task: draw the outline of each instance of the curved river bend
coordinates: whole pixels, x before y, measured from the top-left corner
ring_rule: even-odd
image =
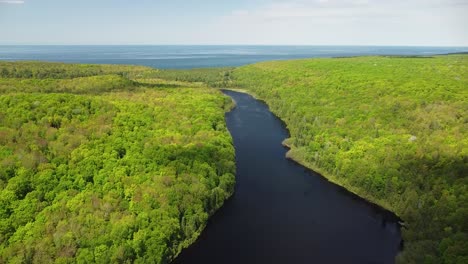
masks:
[[[302,167],[294,162],[285,158],[286,149],[280,144],[289,134],[283,123],[270,112],[267,106],[249,95],[232,91],[223,91],[237,102],[237,107],[226,115],[227,124],[233,138],[236,150],[237,180],[235,193],[211,219],[198,240],[190,247],[184,250],[174,262],[182,264],[199,263],[234,263],[239,264],[262,263],[394,263],[394,259],[400,248],[401,238],[397,217],[389,212],[381,209]]]

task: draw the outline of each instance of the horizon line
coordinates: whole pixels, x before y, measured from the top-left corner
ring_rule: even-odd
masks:
[[[68,44],[41,44],[27,43],[16,44],[0,43],[0,46],[274,46],[281,46],[314,47],[326,46],[347,47],[426,47],[431,48],[429,47],[439,48],[437,47],[446,48],[468,48],[468,45],[465,46],[461,45],[419,45],[409,44],[401,45],[379,44]]]

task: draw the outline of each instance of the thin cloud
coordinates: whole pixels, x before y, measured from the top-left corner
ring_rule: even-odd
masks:
[[[253,10],[235,10],[228,16],[232,19],[238,18],[245,19],[265,20],[299,18],[310,18],[318,21],[321,17],[325,20],[333,20],[338,21],[340,20],[349,21],[348,18],[381,20],[414,16],[415,13],[422,14],[420,13],[434,12],[437,17],[438,12],[433,9],[450,9],[461,8],[466,9],[468,6],[468,0],[395,0],[391,2],[376,0],[275,0],[270,3]]]
[[[275,2],[259,8],[255,10],[237,10],[232,12],[230,17],[232,18],[241,17],[242,19],[271,20],[279,19],[279,20],[295,18],[308,18],[316,20],[314,21],[322,20],[327,21],[332,20],[336,21],[356,17],[381,17],[382,19],[395,16],[395,14],[380,6],[369,3],[367,0],[346,0],[342,1],[324,0],[318,0],[310,1],[300,0],[298,1],[291,1]]]
[[[26,1],[18,0],[0,0],[0,4],[24,4],[25,2]]]
[[[368,44],[377,45],[414,45],[457,46],[466,45],[468,38],[468,34],[463,26],[467,24],[468,0],[395,0],[391,1],[379,0],[270,0],[262,5],[252,8],[234,10],[230,13],[219,18],[217,24],[222,26],[216,30],[229,32],[229,36],[224,37],[234,42],[238,39],[249,39],[252,43],[265,44],[271,43],[292,44],[303,43],[320,45],[339,44],[358,45]]]

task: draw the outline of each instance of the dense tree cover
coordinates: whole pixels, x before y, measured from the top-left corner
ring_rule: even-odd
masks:
[[[35,62],[0,64],[0,86],[0,204],[0,261],[112,262],[139,261],[166,262],[196,238],[207,218],[232,191],[234,166],[232,145],[224,127],[221,108],[227,105],[220,95],[204,88],[167,88],[184,86],[201,87],[203,82],[214,87],[232,86],[244,89],[266,101],[288,126],[292,136],[284,143],[292,147],[289,156],[358,194],[393,210],[403,218],[407,226],[403,231],[405,249],[398,259],[401,263],[468,263],[468,194],[467,190],[468,160],[467,114],[468,110],[468,56],[457,55],[427,58],[372,57],[304,60],[259,63],[234,69],[156,70],[143,67],[54,64]]]
[[[265,62],[238,68],[232,73],[235,84],[266,101],[274,112],[286,122],[292,137],[285,142],[291,149],[288,156],[320,172],[333,181],[350,189],[358,194],[393,210],[403,218],[407,225],[403,232],[405,248],[398,260],[405,263],[468,263],[468,133],[468,56],[442,56],[433,58],[406,58],[372,57],[302,60],[279,62]]]
[[[103,92],[107,92],[121,90],[136,90],[139,84],[134,81],[118,75],[97,75],[99,76],[79,77],[71,79],[29,79],[7,78],[0,78],[0,93],[21,92],[62,93],[67,93],[84,94],[89,93],[98,94]]]
[[[164,80],[167,85],[167,81],[172,81],[177,85],[190,83],[192,87],[195,83],[206,84],[212,87],[225,87],[229,85],[230,81],[230,75],[233,68],[206,68],[179,70],[175,69],[168,69],[162,70],[141,66],[115,65],[78,64],[55,63],[36,61],[10,62],[0,61],[0,78],[16,78],[39,79],[71,79],[79,77],[87,77],[101,75],[119,75],[134,80],[142,80],[160,83],[158,80]]]
[[[115,74],[125,76],[136,76],[141,75],[147,72],[158,71],[151,68],[140,66],[116,65],[79,64],[56,63],[36,61],[12,62],[0,61],[0,78],[23,78],[46,79],[67,79],[79,77],[85,77],[109,74]]]
[[[0,224],[0,263],[167,263],[198,237],[208,218],[233,193],[235,165],[233,143],[224,123],[224,112],[230,102],[218,91],[207,88],[147,88],[126,79],[121,75],[106,75],[78,74],[77,79],[67,74],[74,66],[58,64],[57,68],[66,67],[61,79],[49,76],[43,79],[0,78]],[[46,64],[53,69],[56,65]]]
[[[212,87],[223,87],[230,86],[231,82],[231,73],[233,68],[225,67],[227,68],[211,68],[189,69],[175,69],[163,70],[145,71],[142,75],[147,78],[157,78],[166,80],[187,82],[198,83],[203,83]]]

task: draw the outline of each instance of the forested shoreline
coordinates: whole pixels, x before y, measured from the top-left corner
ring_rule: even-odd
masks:
[[[233,192],[235,167],[232,140],[225,127],[224,112],[231,102],[218,92],[205,86],[241,89],[266,102],[274,113],[284,121],[292,136],[284,143],[290,147],[289,157],[364,198],[393,211],[405,221],[403,232],[406,247],[396,260],[400,263],[466,263],[468,259],[468,166],[468,93],[468,55],[450,55],[430,57],[358,57],[264,62],[240,67],[184,70],[158,70],[137,66],[84,65],[32,62],[16,63],[0,62],[1,137],[0,162],[0,260],[31,261],[38,258],[60,262],[76,259],[93,262],[126,260],[167,262],[197,238],[208,217]],[[105,239],[91,238],[77,242],[83,232],[106,233]],[[120,224],[128,226],[134,233],[115,230]],[[159,225],[148,220],[150,216],[162,219]],[[105,175],[115,175],[115,181],[105,182]],[[81,217],[91,212],[97,217],[91,220]],[[134,208],[135,201],[144,201],[144,207]],[[166,245],[159,251],[149,245]],[[145,215],[145,219],[135,218],[135,213]],[[19,215],[26,216],[27,221],[18,221]],[[147,158],[139,160],[139,151]]]
[[[467,68],[468,56],[440,56],[432,58],[366,57],[304,60],[260,63],[237,68],[230,74],[232,87],[240,88],[267,102],[275,114],[285,121],[292,136],[284,143],[291,147],[288,157],[320,173],[332,181],[367,199],[395,212],[406,222],[403,232],[406,247],[397,259],[399,263],[465,263],[468,259],[468,243],[466,219],[468,219],[467,165],[468,159],[467,125],[466,118],[468,110],[466,90],[468,86]]]
[[[231,101],[216,90],[193,84],[168,82],[158,79],[137,80],[147,72],[155,70],[143,67],[100,65],[80,65],[34,62],[14,63],[0,62],[0,262],[11,263],[155,263],[168,263],[184,248],[194,242],[206,224],[209,216],[214,213],[233,192],[235,168],[232,141],[224,123],[224,112],[231,107]]]
[[[331,181],[368,200],[394,212],[406,222],[403,230],[404,250],[397,258],[397,263],[468,263],[468,179],[468,138],[467,134],[468,98],[468,56],[459,54],[428,57],[414,56],[389,56],[313,59],[263,62],[231,69],[175,70],[158,72],[158,77],[172,80],[181,79],[176,72],[183,72],[183,80],[199,82],[205,78],[207,83],[217,87],[221,84],[228,88],[249,93],[268,104],[273,112],[285,122],[292,136],[283,143],[291,148],[286,156],[321,174]]]

